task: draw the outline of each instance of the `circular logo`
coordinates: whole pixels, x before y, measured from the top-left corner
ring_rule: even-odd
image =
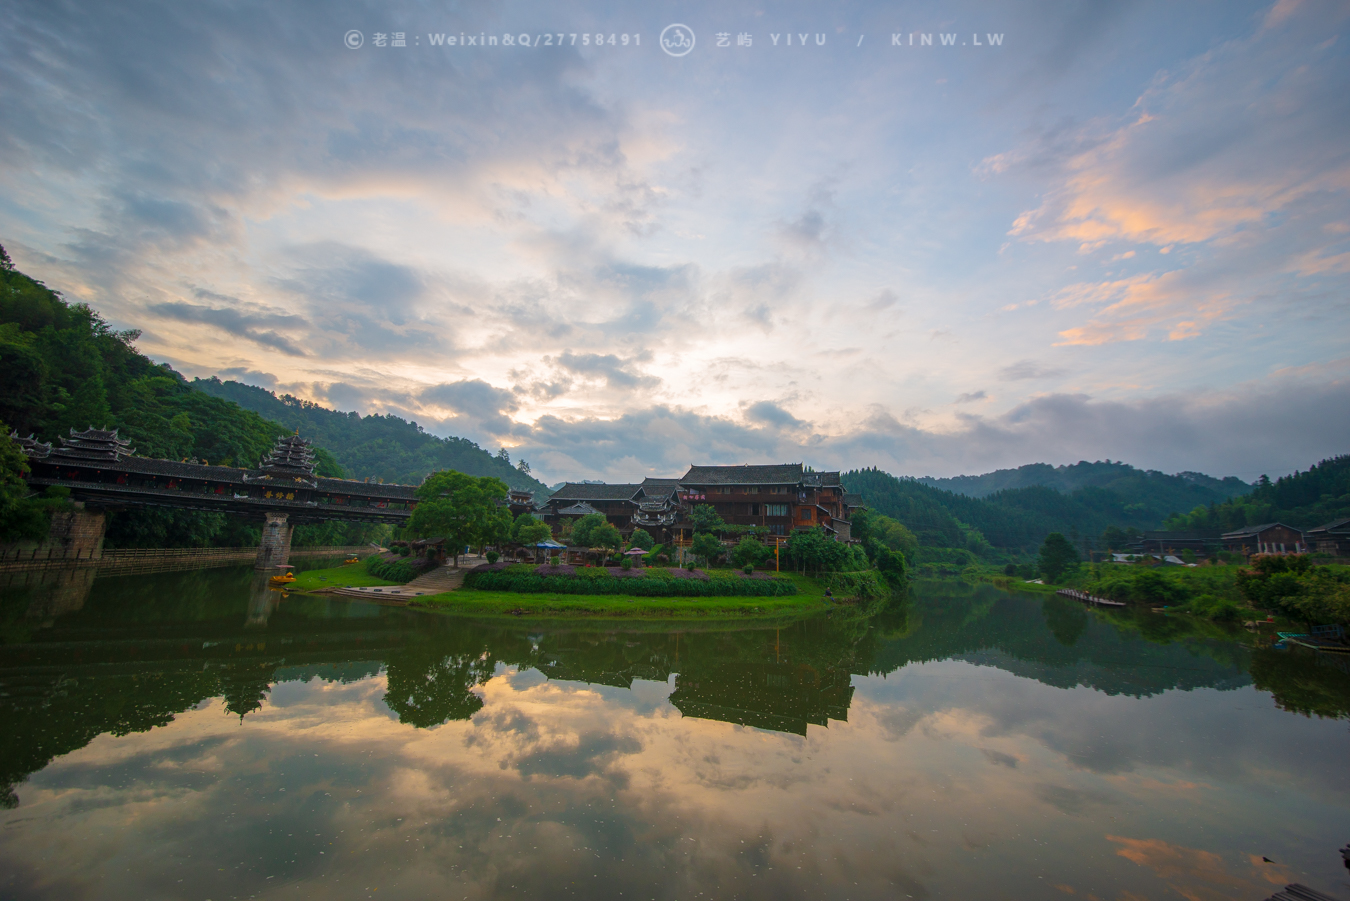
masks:
[[[695,36],[691,28],[682,24],[672,24],[665,27],[659,36],[659,42],[664,52],[673,57],[681,57],[691,52],[695,44]]]
[[[345,46],[350,49],[355,50],[361,48],[364,42],[364,36],[362,32],[358,30],[350,30],[345,34],[344,39]]]

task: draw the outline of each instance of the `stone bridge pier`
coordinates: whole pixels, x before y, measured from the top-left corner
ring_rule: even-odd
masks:
[[[268,570],[288,563],[294,525],[288,523],[287,513],[267,513],[260,544],[255,562],[255,570]]]
[[[106,516],[103,510],[95,508],[91,509],[81,502],[75,502],[69,511],[57,511],[52,514],[47,545],[54,549],[59,549],[65,556],[83,559],[101,559],[106,527]]]

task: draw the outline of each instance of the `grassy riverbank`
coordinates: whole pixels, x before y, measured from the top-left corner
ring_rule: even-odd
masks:
[[[324,588],[343,587],[377,587],[399,584],[372,576],[368,573],[364,561],[352,564],[329,568],[308,570],[297,573],[296,580],[288,585],[288,589],[300,591],[312,591]]]
[[[611,618],[770,618],[799,615],[825,609],[824,587],[814,578],[785,573],[781,575],[798,587],[796,595],[777,597],[639,597],[619,595],[588,595],[486,591],[469,588],[416,599],[414,605],[452,613],[494,616],[590,617]]]
[[[992,569],[962,573],[962,577],[990,582],[1008,590],[1044,594],[1052,593],[1062,588],[1075,588],[1095,595],[1125,602],[1133,607],[1156,609],[1222,622],[1238,622],[1250,619],[1264,619],[1269,612],[1283,620],[1280,604],[1256,593],[1256,603],[1245,596],[1238,573],[1252,569],[1241,565],[1153,566],[1134,564],[1082,564],[1069,570],[1054,584],[1033,584]],[[1344,590],[1343,585],[1350,581],[1350,566],[1330,565],[1308,569],[1312,580],[1293,580],[1280,586],[1292,594]]]

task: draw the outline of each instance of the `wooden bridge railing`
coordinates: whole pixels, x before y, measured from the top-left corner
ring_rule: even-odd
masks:
[[[94,568],[128,574],[219,567],[254,561],[258,553],[258,547],[221,548],[117,549],[103,551],[101,556],[92,556],[85,550],[70,552],[57,548],[6,550],[0,555],[0,572],[77,568]],[[374,551],[369,545],[357,546],[291,547],[290,558],[344,556],[352,554],[363,557]]]

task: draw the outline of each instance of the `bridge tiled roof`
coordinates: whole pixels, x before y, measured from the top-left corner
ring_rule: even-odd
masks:
[[[243,486],[274,484],[278,486],[293,484],[293,480],[281,477],[264,478],[268,474],[260,470],[139,457],[125,457],[116,462],[67,459],[59,459],[53,456],[45,459],[34,459],[31,464],[39,467],[48,466],[58,469],[75,466],[100,469],[106,471],[160,476],[168,478],[190,479]],[[354,496],[407,500],[415,497],[416,486],[372,483],[355,480],[328,478],[317,478],[317,488],[321,491]]]

